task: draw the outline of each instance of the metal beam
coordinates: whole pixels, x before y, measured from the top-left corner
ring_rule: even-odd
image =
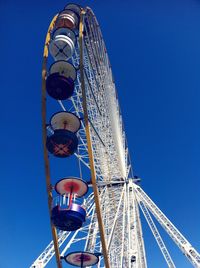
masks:
[[[195,267],[200,268],[200,255],[180,232],[171,222],[164,214],[155,204],[145,192],[138,185],[134,184],[134,189],[138,200],[142,201],[151,212],[164,229],[169,235],[182,252]]]

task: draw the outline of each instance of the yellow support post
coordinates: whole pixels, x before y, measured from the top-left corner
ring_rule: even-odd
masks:
[[[57,18],[57,14],[52,20],[49,26],[46,37],[45,42],[43,57],[42,72],[42,119],[43,139],[44,159],[45,165],[46,183],[46,187],[48,198],[48,204],[49,214],[51,218],[51,214],[52,194],[52,190],[50,178],[50,169],[48,157],[48,153],[46,147],[46,139],[47,135],[46,126],[46,74],[47,72],[46,67],[48,55],[48,48],[50,40],[50,32],[53,28],[56,20]],[[62,268],[62,264],[60,259],[60,255],[58,242],[57,237],[57,232],[55,227],[51,222],[51,229],[54,245],[56,260],[57,266],[58,268]]]

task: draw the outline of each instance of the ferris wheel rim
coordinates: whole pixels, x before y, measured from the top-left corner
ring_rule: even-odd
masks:
[[[96,205],[96,214],[98,215],[98,219],[99,225],[100,226],[99,230],[101,237],[102,250],[104,257],[104,263],[107,268],[110,267],[107,249],[106,241],[104,236],[105,228],[103,227],[102,214],[100,208],[100,203],[98,204],[96,203],[100,202],[96,200],[100,197],[98,197],[98,188],[97,183],[95,178],[95,170],[93,170],[93,177],[92,182],[94,194],[94,197]],[[91,11],[91,10],[87,8],[81,10],[80,22],[79,35],[80,58],[80,64],[79,68],[80,74],[80,79],[83,79],[84,75],[84,68],[83,57],[82,60],[83,54],[83,48],[81,42],[83,42],[84,35],[83,28],[83,18],[87,12]],[[59,257],[60,256],[57,237],[55,226],[54,227],[54,231],[53,238],[55,246],[55,250],[57,246],[57,249],[56,256],[58,268],[62,267],[61,261]],[[48,201],[49,205],[50,205],[52,198],[51,193],[52,189],[51,186],[50,181],[49,181],[47,187],[48,197],[49,195]],[[88,120],[88,116],[86,112],[83,108],[84,111],[83,116],[84,114],[84,118],[85,130],[89,124],[92,124],[92,122]],[[47,49],[45,57],[45,65],[48,54],[48,46],[50,42],[50,32],[49,30],[48,35],[49,40],[47,43],[46,41],[47,47]],[[43,74],[43,86],[45,86],[45,80],[47,72],[46,67],[46,64],[45,66]],[[89,157],[91,161],[92,156],[91,158],[92,147],[88,149]],[[87,99],[85,99],[85,105],[83,100],[83,107],[84,107],[85,106],[86,109],[87,103],[86,105]],[[43,94],[43,102],[46,101],[45,94]],[[51,175],[47,174],[48,179],[46,180],[50,180],[50,176]],[[90,134],[89,128],[88,131],[89,139],[91,139],[89,132]],[[86,82],[82,82],[83,88],[85,83]],[[91,171],[91,166],[95,164],[90,164],[90,169]],[[88,140],[88,136],[87,139],[87,144],[89,143]],[[49,210],[50,211],[49,215],[51,215],[51,211]],[[94,15],[95,21],[97,21],[95,17]],[[82,87],[82,92],[84,91]],[[48,154],[47,151],[46,154]],[[87,132],[86,135],[87,137]],[[46,146],[45,149],[46,151]]]

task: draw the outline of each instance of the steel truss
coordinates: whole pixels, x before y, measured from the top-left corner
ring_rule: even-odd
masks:
[[[111,228],[106,229],[106,235],[108,243],[108,250],[110,254],[111,267],[143,268],[147,267],[143,237],[139,212],[139,206],[144,215],[156,240],[169,268],[173,268],[176,267],[151,216],[151,213],[173,240],[183,253],[190,261],[194,267],[200,267],[200,255],[191,245],[186,239],[178,230],[140,187],[130,179],[129,181],[121,184],[118,198],[116,204],[117,208],[114,215],[109,208],[109,192],[107,191],[108,187],[103,187],[101,193],[101,202],[104,203],[105,215],[104,223],[107,227],[107,222],[111,222]],[[101,252],[101,247],[100,238],[98,230],[98,224],[96,219],[93,193],[87,198],[88,212],[88,218],[87,225],[72,235],[69,241],[68,239],[70,234],[69,232],[59,232],[58,237],[59,246],[62,247],[65,241],[68,241],[67,245],[62,252],[60,256],[64,256],[65,252],[69,249],[72,244],[76,244],[82,240],[85,241],[85,246],[83,250]],[[30,268],[36,268],[45,267],[46,265],[54,255],[53,242],[51,242]],[[103,257],[100,257],[101,261],[97,267],[104,267]],[[109,187],[117,187],[113,185]]]
[[[140,210],[144,215],[167,263],[170,268],[175,266],[150,214],[150,212],[167,232],[181,250],[195,267],[200,267],[200,257],[197,252],[137,184],[137,180],[133,178],[127,144],[111,69],[103,38],[97,21],[91,9],[85,7],[81,14],[81,25],[74,55],[72,60],[73,64],[78,70],[75,91],[70,103],[58,101],[60,108],[74,113],[80,118],[82,127],[78,134],[79,142],[77,153],[75,154],[79,161],[80,176],[84,178],[83,166],[92,170],[91,162],[94,166],[90,194],[86,197],[87,219],[83,227],[74,232],[57,232],[52,225],[53,240],[31,266],[31,268],[44,268],[55,254],[58,268],[62,267],[61,258],[73,248],[77,247],[81,250],[98,253],[100,260],[96,267],[117,268],[147,268],[147,263],[140,216]],[[53,195],[50,180],[50,165],[46,154],[45,156],[47,180],[47,191],[50,204]],[[53,22],[49,29],[45,49],[45,64],[48,57],[48,45],[53,27]],[[45,87],[46,68],[44,63],[43,70],[43,87]],[[97,197],[93,189],[97,186],[99,209],[97,209]],[[43,128],[46,128],[46,113],[44,112]],[[45,101],[46,96],[43,88],[43,104],[46,110]],[[91,141],[91,151],[89,151],[89,145],[87,132]],[[104,244],[101,237],[105,238]],[[102,220],[99,221],[99,214]]]

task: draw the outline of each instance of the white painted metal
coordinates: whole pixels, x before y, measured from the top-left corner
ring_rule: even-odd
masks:
[[[117,234],[121,240],[121,247],[118,245],[117,249],[112,248],[112,255],[114,250],[116,251],[115,258],[111,258],[114,264],[110,267],[146,268],[147,266],[142,232],[138,206],[142,201],[142,210],[146,216],[150,213],[143,211],[148,208],[155,217],[161,224],[180,248],[183,253],[185,254],[195,267],[200,267],[199,262],[199,256],[196,251],[160,210],[140,187],[136,185],[130,179],[128,183],[123,183],[124,186],[128,191],[122,189],[120,197],[118,200],[118,214],[120,210],[123,212],[121,217],[116,216],[114,220],[114,226],[118,220],[121,226],[122,223],[122,232],[117,228]],[[94,205],[93,196],[92,194],[87,198],[86,205],[88,206],[89,210],[88,214],[91,215],[89,221],[89,226],[86,226],[75,232],[67,244],[61,255],[62,257],[68,248],[73,244],[82,241],[87,241],[85,250],[92,250],[93,252],[98,249],[101,251],[97,220],[95,217],[95,210]],[[33,264],[30,268],[44,268],[50,260],[54,256],[53,243],[52,241],[49,245]],[[164,249],[163,243],[160,241],[160,245],[165,252],[165,257],[168,267],[175,267],[166,248]],[[101,197],[103,203],[104,201],[106,211],[109,212],[108,208],[107,197],[108,193],[106,187],[103,187]],[[61,246],[65,240],[69,238],[69,233],[65,232],[59,232],[59,246]],[[155,228],[154,224],[150,223],[152,231],[155,236],[160,238],[158,232]],[[100,262],[98,267],[104,267],[103,258],[100,257]],[[132,255],[136,257],[136,261],[131,262]],[[114,235],[112,242],[115,246],[116,237]],[[196,255],[190,257],[189,253],[196,252]],[[147,221],[148,223],[153,220],[148,216]],[[110,214],[107,215],[107,220],[110,221]],[[172,230],[176,240],[171,234]],[[121,206],[122,202],[122,196],[123,198],[123,207]],[[184,247],[178,245],[182,243]],[[80,237],[74,238],[79,235]],[[82,238],[80,235],[82,232]],[[116,258],[117,255],[120,258]],[[136,193],[137,200],[135,197]],[[113,232],[113,227],[111,231]],[[119,218],[121,218],[121,222]]]
[[[125,184],[121,192],[121,195],[120,200],[118,205],[117,210],[115,213],[114,221],[112,227],[108,240],[108,249],[110,248],[111,242],[113,239],[113,235],[115,230],[116,224],[118,218],[122,216],[118,214],[120,213],[119,212],[123,214],[122,215],[124,216],[125,212],[123,213],[122,212],[124,211],[120,211],[121,203],[122,203],[122,199],[124,195],[125,188]],[[123,244],[123,241],[122,242]]]
[[[148,196],[138,185],[134,185],[134,189],[136,194],[139,201],[139,202],[142,201],[145,205],[151,212],[157,220],[169,235],[180,249],[183,253],[190,261],[194,266],[199,268],[200,266],[200,256],[199,254],[186,239],[170,221]]]
[[[139,203],[139,204],[142,211],[148,224],[161,251],[164,257],[169,268],[176,268],[176,267],[166,247],[154,222],[147,208],[141,200]]]
[[[135,205],[136,215],[136,222],[137,234],[137,238],[138,244],[137,242],[138,254],[138,267],[145,268],[147,267],[147,263],[145,249],[143,235],[141,222],[140,217],[139,211],[138,204]]]
[[[142,229],[141,226],[139,213],[137,201],[134,192],[132,180],[130,180],[128,186],[128,196],[129,194],[128,202],[130,218],[130,227],[129,231],[130,235],[129,260],[130,260],[129,267],[134,268],[145,268],[147,267],[145,250],[143,239]]]

